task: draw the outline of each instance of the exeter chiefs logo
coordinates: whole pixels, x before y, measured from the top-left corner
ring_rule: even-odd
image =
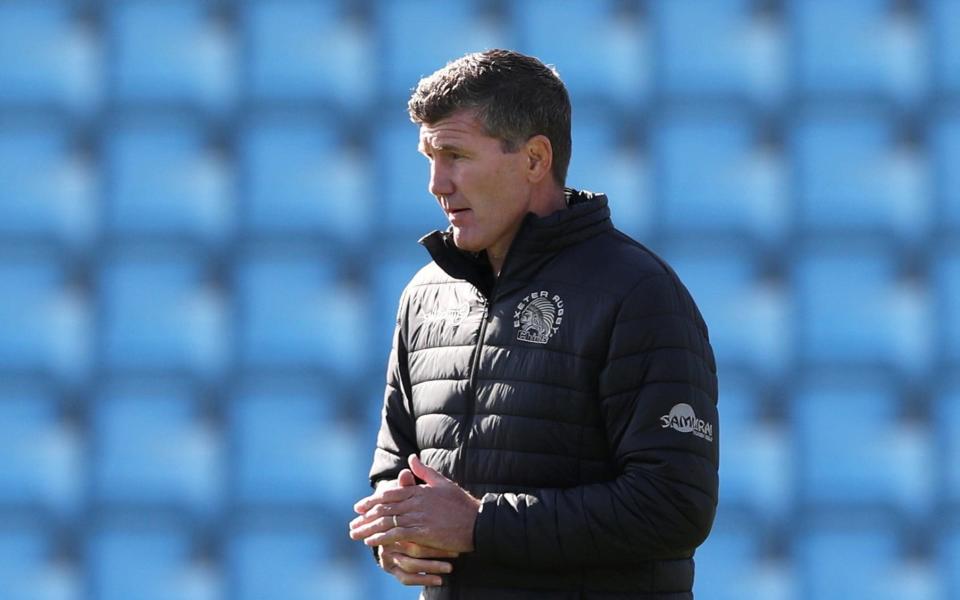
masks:
[[[517,340],[540,344],[546,344],[562,323],[564,311],[564,303],[558,295],[551,295],[545,290],[528,294],[518,304],[514,313],[514,328],[518,329]]]

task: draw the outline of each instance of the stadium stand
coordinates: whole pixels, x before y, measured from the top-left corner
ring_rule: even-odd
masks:
[[[23,246],[11,245],[0,253],[0,289],[4,290],[0,298],[0,370],[6,374],[42,378],[56,386],[75,387],[85,382],[94,366],[94,331],[92,302],[87,293],[73,284],[66,268],[53,251],[28,245]]]
[[[375,98],[378,59],[375,42],[369,23],[348,13],[349,2],[332,1],[316,2],[299,0],[287,2],[256,2],[243,4],[241,19],[244,43],[249,52],[246,74],[248,92],[254,101],[268,105],[301,104],[307,102],[319,102],[342,111],[361,111],[369,108]]]
[[[558,4],[543,0],[521,0],[511,4],[512,20],[516,24],[520,50],[538,57],[546,63],[556,65],[568,89],[574,106],[583,107],[596,103],[602,106],[633,110],[651,94],[652,63],[648,28],[636,10],[629,10],[630,5],[609,0],[574,0]],[[587,44],[557,43],[557,32],[566,30],[568,23],[577,23],[576,37],[591,41]]]
[[[84,585],[84,571],[76,560],[64,557],[60,542],[51,527],[32,520],[16,521],[5,519],[0,529],[0,586],[6,598],[13,600],[35,599],[40,600],[73,600],[81,598]]]
[[[152,239],[169,240],[213,250],[222,246],[230,236],[234,226],[234,203],[232,199],[232,172],[221,155],[212,148],[202,125],[174,117],[167,119],[156,115],[148,120],[123,120],[105,135],[104,154],[108,173],[106,223],[108,233],[117,239],[141,241]]]
[[[820,0],[799,0],[788,4],[793,37],[797,50],[796,67],[797,87],[804,96],[821,98],[850,97],[866,100],[879,100],[908,106],[923,100],[928,87],[929,69],[923,67],[928,58],[920,21],[912,3],[893,3],[882,0],[852,0],[845,2],[824,2]]]
[[[202,521],[215,517],[223,505],[224,483],[224,445],[217,429],[205,416],[196,391],[179,382],[148,379],[115,381],[108,385],[93,408],[92,420],[93,484],[96,503],[110,511],[132,509],[165,512]]]
[[[677,100],[718,100],[748,104],[765,110],[774,108],[785,97],[788,82],[786,37],[783,16],[772,10],[758,10],[758,3],[748,0],[724,0],[706,3],[693,0],[682,0],[673,2],[653,2],[649,4],[656,37],[657,85],[667,97]]]
[[[106,37],[110,44],[108,56],[111,60],[111,100],[126,106],[168,106],[206,111],[215,115],[231,109],[237,99],[239,71],[234,36],[231,30],[215,18],[215,14],[205,4],[182,0],[160,3],[135,0],[116,5],[108,13]]]
[[[796,442],[793,454],[798,470],[796,489],[800,502],[815,508],[856,509],[889,513],[921,521],[931,515],[935,500],[936,475],[933,436],[927,424],[907,419],[901,398],[886,378],[847,374],[822,374],[803,385],[791,400],[792,422]]]
[[[230,326],[227,299],[211,278],[207,264],[186,246],[134,247],[105,256],[99,271],[99,287],[102,316],[101,342],[103,366],[113,373],[143,372],[171,374],[189,377],[202,382],[215,382],[222,376],[230,356]]]
[[[797,117],[791,132],[792,151],[797,175],[798,220],[802,231],[810,235],[825,233],[881,236],[915,244],[927,238],[933,220],[929,179],[924,158],[901,137],[896,119],[865,107],[812,109]]]
[[[799,321],[799,359],[810,366],[855,366],[886,369],[908,379],[920,377],[929,372],[933,361],[933,317],[928,289],[905,276],[894,248],[872,243],[844,242],[835,239],[828,242],[805,244],[805,249],[797,252],[793,265],[793,286]]]
[[[103,58],[105,41],[96,30],[75,18],[68,2],[39,2],[11,1],[0,4],[0,56],[4,57],[0,62],[0,107],[29,110],[35,108],[65,113],[79,119],[88,118],[100,106],[105,94],[101,82],[105,69]]]
[[[369,488],[365,479],[356,475],[369,467],[362,458],[368,441],[352,425],[336,415],[335,403],[325,385],[317,390],[296,381],[271,385],[259,383],[251,389],[243,390],[231,399],[230,437],[235,460],[235,498],[240,504],[256,507],[293,507],[318,506],[332,514],[339,514],[347,521],[352,518],[350,509],[355,501],[367,493]]]
[[[939,581],[934,577],[930,561],[908,557],[902,546],[902,534],[888,521],[847,515],[841,518],[823,518],[811,524],[798,534],[796,544],[797,564],[801,582],[801,597],[834,600],[846,598],[875,598],[881,600],[903,599],[932,600],[939,597]]]
[[[97,192],[100,176],[90,158],[77,149],[72,134],[60,119],[26,118],[15,122],[0,122],[0,235],[5,240],[51,245],[76,256],[88,253],[98,233],[99,219]]]
[[[662,203],[660,219],[668,235],[740,237],[775,248],[783,241],[788,230],[789,215],[786,162],[780,152],[763,147],[760,133],[745,111],[724,109],[688,110],[669,111],[655,124],[651,141],[654,157],[658,197]],[[691,174],[691,165],[695,165],[696,174]]]
[[[934,154],[934,163],[938,204],[937,216],[940,229],[950,235],[956,235],[960,230],[960,177],[955,166],[960,163],[960,106],[950,111],[945,111],[930,123],[931,150]]]
[[[791,299],[783,282],[766,277],[761,257],[738,243],[714,243],[715,252],[704,253],[698,244],[689,241],[665,244],[661,247],[664,255],[695,297],[711,298],[699,307],[707,323],[719,368],[746,368],[754,377],[775,380],[782,377],[791,364],[795,335],[791,318]]]
[[[198,555],[197,542],[188,527],[178,522],[162,519],[147,519],[136,521],[113,519],[100,524],[90,537],[86,551],[89,555],[92,595],[103,600],[119,600],[133,598],[148,600],[213,600],[221,596],[222,581],[218,572]]]
[[[0,511],[34,511],[45,516],[48,523],[70,522],[78,517],[83,506],[86,483],[83,477],[84,449],[84,435],[62,417],[57,396],[49,389],[39,385],[6,383],[0,392],[0,454],[5,458],[0,464]]]
[[[507,22],[496,12],[484,9],[480,0],[452,3],[441,0],[397,0],[377,3],[374,20],[379,43],[379,70],[377,74],[381,79],[381,89],[391,108],[403,106],[419,79],[431,73],[447,62],[471,49],[517,47],[510,29],[511,23]],[[411,32],[429,32],[429,43],[423,43],[422,35]]]
[[[783,556],[779,556],[771,551],[764,529],[748,518],[742,516],[734,519],[719,518],[710,537],[710,544],[701,548],[695,555],[697,573],[694,592],[696,596],[720,600],[786,600],[796,597],[793,592],[796,576]]]
[[[333,242],[342,250],[356,251],[369,242],[374,204],[373,185],[369,178],[370,160],[363,150],[350,147],[339,135],[336,114],[326,112],[317,114],[282,113],[253,118],[244,124],[238,135],[239,168],[244,178],[242,220],[244,232],[253,237],[288,239],[294,237]]]
[[[405,114],[405,101],[420,77],[469,50],[512,46],[556,65],[574,97],[571,185],[609,194],[614,224],[667,258],[695,296],[710,329],[720,373],[721,498],[714,533],[697,552],[698,599],[960,599],[960,386],[960,3],[955,0],[669,0],[466,0],[195,1],[11,0],[0,2],[0,598],[6,600],[198,600],[415,599],[418,594],[377,569],[367,550],[345,536],[353,501],[365,494],[397,301],[404,284],[429,258],[416,239],[447,224],[427,190],[429,163],[415,152],[418,131]]]

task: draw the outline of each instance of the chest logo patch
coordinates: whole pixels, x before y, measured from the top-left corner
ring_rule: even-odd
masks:
[[[531,292],[520,301],[516,307],[513,317],[514,328],[518,330],[517,339],[521,341],[545,345],[558,330],[563,320],[564,310],[564,304],[559,295],[552,295],[547,291]]]
[[[425,324],[442,323],[446,322],[454,326],[460,326],[470,312],[470,305],[466,301],[458,305],[451,305],[442,309],[435,309],[434,311],[421,315],[421,321]]]

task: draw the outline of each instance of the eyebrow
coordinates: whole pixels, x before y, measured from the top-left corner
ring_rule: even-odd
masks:
[[[441,144],[436,146],[430,146],[431,150],[438,152],[451,152],[462,153],[465,151],[462,147],[455,144]],[[421,139],[418,143],[418,151],[421,153],[426,154],[427,145]]]

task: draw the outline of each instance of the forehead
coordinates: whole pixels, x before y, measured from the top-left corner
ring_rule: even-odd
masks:
[[[474,111],[465,109],[456,112],[434,123],[428,124],[421,124],[419,134],[419,144],[421,148],[439,148],[451,146],[462,146],[496,139],[486,134]]]

